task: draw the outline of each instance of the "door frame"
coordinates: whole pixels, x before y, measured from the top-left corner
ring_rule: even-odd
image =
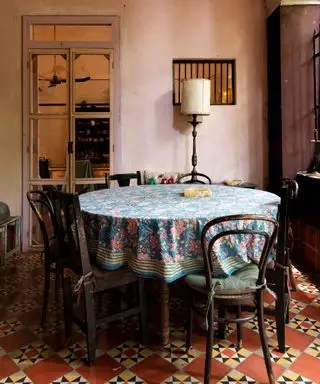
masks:
[[[112,112],[113,118],[113,162],[112,167],[116,172],[121,163],[120,99],[120,21],[119,16],[97,16],[93,15],[83,16],[51,15],[33,15],[31,16],[22,16],[22,132],[22,219],[22,250],[27,251],[29,247],[29,236],[30,226],[29,213],[30,211],[26,196],[29,186],[29,140],[30,136],[29,127],[29,109],[30,101],[29,78],[29,49],[35,49],[75,48],[88,49],[113,49],[113,87],[112,91],[113,99],[113,108]],[[63,42],[57,41],[34,41],[30,39],[30,33],[32,25],[54,25],[110,25],[112,29],[111,33],[112,37],[110,41],[103,42],[85,41],[67,41]],[[43,184],[47,184],[44,180]]]

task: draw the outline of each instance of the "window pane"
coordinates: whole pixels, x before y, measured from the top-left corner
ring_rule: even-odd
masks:
[[[75,54],[73,58],[74,75],[75,87],[74,86],[75,94],[76,112],[110,112],[110,54]]]
[[[84,42],[97,41],[112,41],[112,25],[32,25],[30,33],[30,39],[36,41],[80,41]]]
[[[49,119],[39,119],[31,121],[31,129],[32,131],[30,147],[32,150],[31,178],[34,179],[48,178],[52,179],[65,178],[67,154],[66,155],[68,136],[68,119],[59,119],[51,118]]]
[[[67,111],[68,92],[67,83],[67,66],[66,55],[62,54],[33,54],[31,61],[31,113],[63,113]]]

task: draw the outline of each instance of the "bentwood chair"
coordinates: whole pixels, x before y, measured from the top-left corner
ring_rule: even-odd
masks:
[[[212,182],[209,176],[206,175],[201,173],[187,173],[189,174],[185,174],[179,177],[177,181],[178,184],[189,184],[193,183],[204,184],[212,184]]]
[[[60,251],[57,237],[58,225],[53,205],[46,192],[37,190],[27,191],[27,198],[39,224],[43,240],[43,251],[45,272],[44,275],[44,288],[42,312],[41,322],[42,326],[45,323],[50,290],[50,274],[55,273],[55,292],[56,300],[58,300],[59,294],[63,259]]]
[[[61,221],[66,232],[67,242],[68,270],[65,270],[65,275],[63,279],[64,305],[67,320],[66,329],[66,335],[68,339],[71,335],[72,325],[73,320],[87,336],[88,365],[94,364],[96,345],[96,328],[100,321],[107,322],[113,322],[137,314],[139,314],[141,339],[142,343],[145,343],[147,338],[147,331],[144,289],[144,280],[133,273],[127,266],[115,271],[107,271],[100,268],[96,265],[90,263],[84,227],[80,209],[79,198],[77,194],[60,192],[60,205]],[[131,285],[137,288],[139,298],[132,304],[132,297],[128,298],[124,293],[122,299],[128,303],[125,309],[121,308],[120,312],[109,314],[102,318],[98,318],[96,311],[95,305],[98,294],[128,285]],[[73,275],[78,281],[76,285],[72,288],[72,280],[71,276],[67,277],[68,273]],[[59,240],[64,244],[65,240],[65,236]]]
[[[137,181],[137,185],[141,185],[142,184],[141,179],[141,175],[140,171],[135,172],[137,173],[114,174],[114,175],[105,174],[105,182],[106,188],[110,189],[110,182],[113,181],[117,181],[120,188],[121,187],[125,187],[130,186],[130,181],[136,179]]]
[[[278,214],[279,230],[275,254],[275,260],[269,260],[267,264],[266,273],[267,287],[275,293],[275,308],[269,307],[264,308],[264,313],[275,317],[277,333],[278,348],[281,353],[285,353],[285,325],[289,320],[290,289],[289,284],[290,279],[291,289],[295,289],[295,284],[291,262],[291,252],[292,232],[290,224],[291,201],[296,198],[298,193],[298,185],[295,180],[285,179],[281,188],[281,201],[279,205]],[[237,325],[237,346],[241,346],[242,340],[241,325]],[[224,338],[225,334],[225,328],[224,324],[219,324],[218,329],[218,334],[219,338]],[[237,311],[253,311],[252,306],[245,305],[241,307],[236,308]],[[219,316],[224,316],[225,312],[225,307],[218,307]]]
[[[225,324],[232,323],[241,324],[250,320],[257,315],[260,337],[269,383],[275,383],[272,369],[270,353],[268,347],[264,325],[263,298],[263,293],[266,287],[265,273],[269,254],[275,241],[278,229],[278,222],[269,218],[252,215],[232,215],[211,220],[204,226],[201,237],[202,252],[204,263],[204,274],[189,274],[184,278],[188,288],[187,334],[186,339],[187,350],[191,347],[193,310],[201,316],[205,316],[208,327],[207,333],[204,384],[210,384],[213,340],[214,336],[214,305],[223,306],[234,306],[239,307],[249,301],[255,305],[255,312],[245,316],[238,312],[235,317],[218,317],[217,321]],[[225,244],[230,245],[235,241],[246,245],[247,264],[235,272],[230,276],[218,278],[213,276],[216,261],[229,257],[226,252]],[[206,313],[199,307],[195,298],[199,296],[206,300]],[[228,264],[232,263],[231,258]],[[259,243],[259,247],[255,247]]]

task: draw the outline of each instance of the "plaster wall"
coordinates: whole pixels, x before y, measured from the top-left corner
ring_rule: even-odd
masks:
[[[119,15],[121,22],[121,44],[120,48],[121,68],[121,132],[122,152],[114,171],[134,171],[138,169],[189,171],[191,167],[191,157],[192,145],[191,130],[187,125],[186,118],[180,115],[179,108],[172,106],[172,58],[236,58],[237,106],[212,106],[210,116],[203,118],[203,124],[199,126],[198,141],[198,169],[217,180],[234,178],[248,180],[261,185],[266,182],[266,59],[265,6],[263,0],[164,0],[160,1],[150,0],[73,0],[2,0],[0,18],[0,44],[3,52],[0,62],[0,178],[0,200],[8,202],[13,214],[21,213],[22,132],[21,103],[21,16],[34,14],[99,15]]]

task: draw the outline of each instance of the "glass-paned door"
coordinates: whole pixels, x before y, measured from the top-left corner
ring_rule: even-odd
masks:
[[[29,88],[30,92],[29,99],[29,143],[28,147],[29,157],[29,189],[49,192],[54,189],[67,190],[69,181],[69,159],[67,151],[67,145],[70,135],[70,123],[69,88],[68,84],[69,72],[68,62],[70,57],[68,50],[59,49],[57,50],[30,50],[29,55]],[[42,236],[35,216],[31,213],[30,218],[29,245],[34,246],[42,244]],[[45,220],[49,220],[48,212],[42,212]]]
[[[28,147],[29,157],[29,189],[49,191],[54,190],[76,191],[81,193],[104,187],[105,179],[105,173],[110,171],[112,149],[112,96],[111,88],[112,68],[112,50],[86,49],[59,49],[49,50],[42,49],[29,51],[29,87],[30,91],[29,104],[29,143]],[[29,244],[34,245],[41,244],[41,235],[35,217],[31,214],[30,219]]]
[[[81,193],[104,187],[105,178],[105,174],[110,172],[110,166],[112,163],[111,155],[112,137],[111,131],[112,121],[112,91],[111,93],[112,86],[111,82],[112,74],[112,50],[73,50],[71,55],[72,81],[72,115],[74,151],[72,158],[72,190]]]

